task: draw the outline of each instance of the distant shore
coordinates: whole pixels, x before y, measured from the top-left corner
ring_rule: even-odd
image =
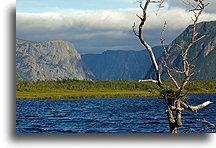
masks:
[[[126,81],[122,80],[116,81],[109,81],[87,80],[60,80],[56,81],[39,81],[35,82],[31,81],[16,81],[16,99],[70,99],[93,98],[118,98],[141,97],[154,97],[159,96],[159,92],[157,86],[152,83],[141,83],[134,81]],[[188,90],[188,94],[197,94],[216,93],[215,84],[216,86],[215,80],[195,80],[189,85]],[[168,83],[172,87],[172,83],[168,81],[164,81],[164,83]]]
[[[119,98],[138,97],[142,97],[157,96],[157,94],[151,93],[147,91],[137,91],[119,90],[82,90],[78,91],[74,90],[66,90],[62,89],[56,90],[58,89],[54,89],[52,90],[46,90],[24,91],[22,92],[18,91],[17,94],[16,99],[72,99],[91,98]]]
[[[101,91],[83,91],[77,92],[79,91],[63,90],[56,90],[50,91],[50,90],[46,92],[44,91],[40,91],[36,92],[32,91],[24,92],[17,92],[16,100],[32,99],[75,99],[94,98],[121,98],[140,97],[158,97],[159,95],[159,93],[151,93],[147,91],[129,91],[125,90],[119,91],[105,91],[107,92]],[[206,92],[206,91],[201,92],[197,92],[193,91],[195,92],[189,92],[189,94],[212,94],[216,92],[214,91],[210,91]]]

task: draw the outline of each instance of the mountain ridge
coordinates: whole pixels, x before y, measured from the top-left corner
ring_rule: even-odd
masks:
[[[195,65],[194,71],[195,70],[196,71],[195,75],[192,76],[192,79],[215,79],[216,72],[215,71],[215,63],[216,63],[215,59],[216,53],[215,54],[216,46],[215,48],[216,40],[216,36],[215,38],[216,30],[216,21],[211,21],[207,22],[202,22],[197,24],[197,31],[198,33],[197,38],[202,37],[200,36],[205,35],[205,37],[199,41],[194,44],[193,45],[189,51],[188,61],[194,60],[193,61],[193,65]],[[176,45],[180,45],[184,47],[188,44],[192,30],[192,25],[189,25],[178,37],[171,42],[167,49],[169,49],[168,51],[169,57],[168,62],[167,60],[168,65],[178,69],[182,69],[181,56],[181,49]],[[162,60],[163,55],[161,55],[157,60],[160,68],[161,78],[165,80],[169,80],[169,79],[163,67]],[[149,78],[154,78],[155,76],[153,67],[151,67],[146,76],[144,79]],[[182,75],[177,73],[173,73],[173,75],[176,79],[180,80],[184,79]]]
[[[32,41],[16,38],[16,74],[17,78],[24,81],[31,80],[41,80],[72,79],[77,79],[81,80],[86,79],[111,80],[117,80],[121,79],[128,80],[134,80],[154,78],[155,76],[154,70],[152,66],[149,54],[147,50],[136,51],[132,50],[123,51],[121,50],[107,50],[100,54],[88,54],[80,55],[76,50],[73,44],[69,42],[61,40],[41,41]],[[215,79],[215,58],[216,54],[215,47],[216,40],[215,36],[216,28],[216,21],[212,21],[208,22],[204,22],[198,23],[197,27],[198,37],[199,37],[205,34],[207,36],[192,46],[189,55],[189,61],[196,57],[197,57],[194,61],[194,65],[196,65],[195,70],[199,71],[191,78],[196,79]],[[191,24],[175,39],[171,42],[168,46],[170,57],[168,61],[169,65],[178,69],[181,69],[181,51],[177,45],[181,45],[184,47],[188,44],[191,31]],[[169,80],[168,76],[167,76],[162,63],[163,49],[159,46],[153,48],[159,66],[162,79]],[[180,80],[183,78],[178,74],[173,74],[176,79]]]
[[[132,50],[123,51],[121,50],[107,50],[100,54],[87,54],[81,55],[82,59],[91,70],[94,74],[96,79],[103,80],[117,80],[121,79],[128,80],[138,80],[145,76],[150,66],[151,65],[147,64],[150,59],[150,57],[147,50],[136,51]],[[162,48],[160,47],[155,47],[153,48],[156,57],[160,56],[162,52]]]

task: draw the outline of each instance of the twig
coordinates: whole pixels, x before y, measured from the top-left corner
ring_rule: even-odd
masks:
[[[166,28],[166,24],[168,23],[165,22],[162,30],[161,33],[160,39],[162,47],[164,50],[164,54],[163,63],[167,73],[170,78],[173,82],[176,88],[179,89],[180,89],[180,88],[177,82],[173,76],[172,75],[170,71],[170,69],[167,64],[167,61],[169,56],[167,52],[167,50],[165,46],[165,42],[164,44],[165,39],[163,39],[163,35],[164,35]]]
[[[216,126],[215,124],[213,124],[210,122],[206,120],[199,119],[195,119],[197,120],[205,123],[208,123],[210,126],[203,128],[199,130],[193,130],[199,133],[200,132],[211,128],[215,128]]]
[[[203,1],[204,0],[196,0],[196,5],[192,5],[193,9],[190,11],[193,11],[194,15],[193,23],[192,28],[191,40],[190,41],[186,47],[184,51],[182,48],[182,63],[184,75],[185,75],[184,80],[181,85],[180,88],[179,93],[180,95],[182,91],[187,84],[190,80],[191,76],[195,73],[193,71],[192,73],[193,65],[191,68],[191,63],[188,62],[188,55],[189,51],[193,44],[197,42],[206,36],[204,35],[197,39],[195,39],[198,34],[197,31],[197,24],[200,17],[200,16],[205,8],[208,4],[204,4]]]
[[[198,119],[196,119],[196,120],[207,123],[210,125],[215,127],[216,125],[206,120]]]

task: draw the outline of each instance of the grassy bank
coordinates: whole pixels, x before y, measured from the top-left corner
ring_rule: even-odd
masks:
[[[60,80],[56,81],[35,81],[37,82],[29,81],[16,81],[16,99],[58,99],[81,98],[105,98],[128,97],[138,97],[157,96],[159,95],[158,88],[156,84],[150,83],[141,83],[134,81],[109,81],[87,80],[80,81],[78,80]],[[196,80],[191,83],[187,88],[190,93],[215,93],[216,85],[215,80]],[[172,83],[167,81],[162,82],[165,83],[171,87],[173,87]]]
[[[84,90],[80,91],[76,90],[58,89],[44,89],[42,90],[21,91],[17,91],[16,98],[19,99],[60,99],[77,98],[75,99],[84,98],[116,98],[121,97],[119,98],[128,97],[140,97],[153,96],[153,95],[153,94],[147,91],[137,91],[119,90],[91,90],[93,89],[88,90]],[[155,96],[156,96],[156,94],[154,95]]]

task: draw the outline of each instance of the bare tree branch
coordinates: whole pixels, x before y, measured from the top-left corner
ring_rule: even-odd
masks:
[[[203,0],[195,0],[195,3],[188,2],[192,7],[194,9],[190,10],[194,13],[193,23],[191,33],[191,37],[189,43],[183,46],[184,42],[180,45],[176,44],[181,50],[182,64],[182,68],[183,69],[179,70],[169,65],[168,66],[169,53],[171,46],[167,47],[165,45],[165,39],[163,38],[166,28],[166,21],[164,24],[161,34],[160,39],[162,47],[164,51],[164,56],[162,60],[164,66],[167,74],[174,84],[177,90],[167,88],[162,86],[158,65],[156,61],[155,56],[151,47],[145,40],[143,36],[143,28],[147,18],[147,10],[150,3],[157,4],[159,9],[163,7],[164,0],[145,0],[145,4],[143,6],[143,1],[139,0],[139,5],[142,10],[142,15],[137,15],[140,21],[137,31],[135,22],[132,28],[134,33],[139,39],[142,45],[148,50],[155,72],[156,76],[156,80],[148,79],[150,80],[139,80],[139,82],[152,82],[157,84],[161,88],[161,93],[166,100],[167,98],[167,114],[171,133],[178,133],[177,128],[178,127],[182,126],[181,118],[182,116],[181,112],[187,109],[192,111],[196,111],[205,107],[213,102],[208,101],[196,106],[188,105],[182,101],[187,98],[186,96],[187,92],[184,92],[186,86],[190,81],[191,76],[195,73],[194,68],[195,67],[192,63],[197,57],[189,62],[188,59],[189,51],[194,43],[198,42],[205,37],[205,35],[201,36],[202,37],[197,38],[198,35],[197,30],[197,24],[200,16],[207,5],[204,4]],[[178,73],[184,74],[184,79],[181,84],[178,84],[171,71]],[[177,112],[174,117],[174,111]]]
[[[195,119],[197,120],[205,123],[208,123],[210,126],[203,128],[199,130],[196,130],[192,128],[191,127],[188,131],[190,130],[196,132],[196,133],[200,133],[200,132],[211,128],[215,128],[216,126],[215,124],[213,124],[210,122],[206,120],[199,119]]]
[[[197,42],[206,36],[207,35],[204,35],[194,41],[195,42]]]
[[[158,81],[157,80],[147,79],[145,80],[140,80],[137,82],[149,82],[156,83],[157,85]]]
[[[197,39],[195,39],[198,34],[196,30],[197,28],[197,24],[200,17],[200,16],[205,8],[208,4],[204,4],[203,1],[204,0],[196,0],[195,3],[197,5],[192,5],[193,9],[190,11],[193,11],[194,15],[193,23],[192,28],[191,40],[190,41],[185,50],[183,48],[182,51],[182,61],[183,71],[185,76],[184,80],[180,86],[179,93],[180,95],[184,88],[188,83],[189,82],[191,77],[194,73],[195,72],[192,72],[191,68],[193,69],[193,66],[191,67],[191,63],[188,62],[188,54],[190,49],[194,43],[199,41],[200,40],[206,36],[204,35]]]
[[[200,132],[211,128],[215,128],[216,126],[216,124],[214,124],[206,120],[201,119],[197,119],[195,120],[199,121],[209,124],[210,126],[197,130],[193,129],[194,128],[189,128],[189,129],[184,131],[185,134],[186,132],[191,130],[192,131],[197,133],[201,133]]]
[[[138,37],[139,36],[136,31],[135,26],[136,25],[134,21],[134,25],[132,27],[133,33],[136,34],[134,35]]]
[[[208,101],[207,101],[199,105],[195,106],[190,106],[185,103],[182,101],[180,103],[181,107],[182,107],[189,110],[194,111],[196,111],[205,107],[212,103],[214,102]]]
[[[166,23],[165,21],[161,34],[160,39],[163,50],[164,48],[164,53],[163,62],[166,72],[170,78],[173,82],[176,88],[179,89],[180,89],[180,88],[177,82],[172,75],[170,71],[170,69],[167,64],[167,62],[169,55],[167,54],[167,50],[165,46],[165,42],[164,44],[165,39],[163,39],[163,36],[166,29]]]
[[[140,7],[142,10],[142,15],[137,15],[137,16],[140,20],[139,28],[138,29],[138,34],[135,30],[135,25],[132,27],[133,29],[134,34],[138,37],[143,46],[148,50],[153,66],[156,74],[156,78],[158,86],[161,86],[162,84],[162,82],[160,76],[158,64],[157,64],[155,56],[151,47],[145,40],[143,36],[143,27],[147,18],[147,10],[150,3],[159,3],[159,4],[164,1],[163,0],[157,1],[146,0],[144,7],[142,4],[142,1],[138,1],[140,5]]]
[[[206,120],[198,119],[196,119],[196,120],[207,123],[210,125],[215,127],[216,125]]]
[[[177,69],[172,67],[172,68],[169,69],[176,72],[177,73],[181,73],[181,74],[185,73],[181,70],[179,70]]]

